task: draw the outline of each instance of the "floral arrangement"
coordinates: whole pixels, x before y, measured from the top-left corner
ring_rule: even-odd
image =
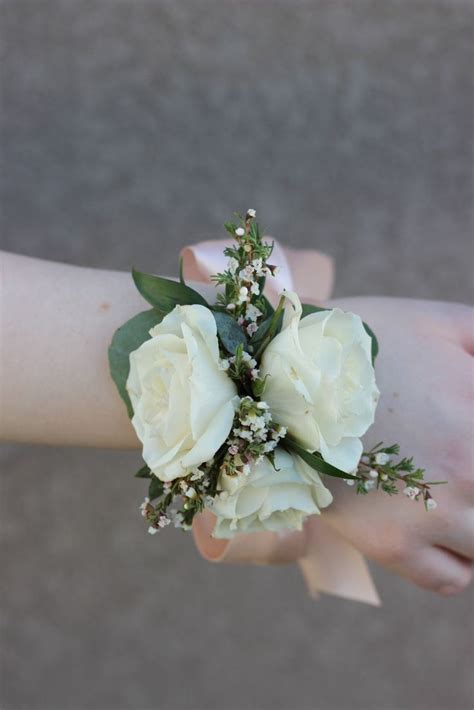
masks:
[[[149,480],[148,494],[140,508],[152,534],[170,524],[189,530],[195,515],[207,507],[217,517],[213,537],[228,538],[239,532],[300,530],[306,517],[320,512],[332,502],[332,495],[321,477],[340,477],[360,495],[379,489],[392,496],[401,487],[410,499],[423,501],[427,510],[437,507],[422,469],[415,467],[411,458],[398,459],[400,447],[381,443],[364,452],[361,439],[374,421],[379,394],[373,365],[379,349],[374,333],[356,314],[301,303],[296,293],[284,291],[275,310],[265,296],[265,284],[278,270],[271,262],[273,245],[262,238],[254,209],[224,226],[235,241],[223,251],[228,260],[226,271],[212,277],[217,287],[215,304],[210,304],[196,291],[185,284],[181,266],[179,282],[132,270],[135,286],[152,308],[140,313],[116,331],[109,349],[110,371],[143,447],[142,454],[145,464],[135,476]]]

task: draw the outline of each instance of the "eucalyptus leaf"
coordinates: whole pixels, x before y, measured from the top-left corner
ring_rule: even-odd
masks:
[[[284,445],[289,449],[299,456],[310,466],[317,471],[326,475],[344,479],[348,479],[359,480],[357,476],[344,472],[328,463],[317,453],[311,453],[289,436],[284,439]]]
[[[151,478],[152,474],[150,468],[146,464],[141,468],[139,469],[135,475],[135,477],[140,478]]]
[[[372,365],[374,363],[379,351],[378,341],[374,333],[370,327],[364,321],[363,325],[367,333],[371,339],[371,347]]]
[[[267,317],[271,316],[274,312],[274,310],[275,310],[270,302],[266,297],[266,296],[262,294],[260,298],[261,305],[263,306],[264,311],[264,315]],[[261,288],[261,293],[263,290],[263,288]]]
[[[254,351],[258,350],[267,335],[269,331],[272,320],[272,315],[271,315],[261,322],[257,330],[254,334],[250,340],[250,344]]]
[[[235,355],[237,347],[241,344],[245,350],[248,346],[248,342],[243,330],[232,316],[221,311],[214,311],[213,313],[216,323],[218,335],[222,344],[230,354]]]
[[[118,391],[126,406],[129,417],[133,418],[133,409],[126,388],[126,383],[128,376],[130,367],[129,358],[130,353],[135,350],[144,342],[150,338],[149,330],[163,319],[163,314],[154,309],[139,313],[116,330],[108,350],[109,365],[110,373],[117,387]]]
[[[206,300],[196,291],[183,283],[141,272],[134,269],[132,271],[133,279],[137,288],[140,293],[150,304],[163,313],[166,314],[173,310],[176,305],[189,305],[196,304],[208,306]]]
[[[154,475],[153,475],[151,479],[148,492],[148,496],[151,501],[161,496],[163,492],[164,488],[163,486],[163,482]]]
[[[325,311],[329,310],[327,308],[319,307],[312,304],[302,303],[302,318],[310,314]]]

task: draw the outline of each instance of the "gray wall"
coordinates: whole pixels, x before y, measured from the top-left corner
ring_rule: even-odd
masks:
[[[221,224],[233,210],[254,206],[271,233],[292,245],[318,246],[337,258],[337,294],[381,294],[469,301],[471,297],[473,210],[473,2],[450,0],[1,0],[2,42],[1,188],[2,242],[4,249],[78,264],[127,269],[132,263],[176,274],[176,251],[191,240],[221,235]],[[213,568],[200,560],[189,537],[174,531],[159,539],[147,536],[137,510],[143,489],[131,475],[139,463],[139,454],[4,445],[1,450],[1,710],[448,710],[472,709],[472,592],[452,600],[441,600],[375,568],[374,572],[385,602],[381,611],[328,598],[314,604],[307,596],[296,569]]]

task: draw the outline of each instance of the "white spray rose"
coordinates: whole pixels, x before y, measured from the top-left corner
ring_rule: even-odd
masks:
[[[318,474],[300,458],[291,454],[278,447],[275,452],[275,469],[266,457],[258,464],[253,466],[249,475],[242,473],[235,476],[221,474],[219,481],[219,488],[222,492],[214,501],[210,509],[218,518],[213,533],[214,538],[230,538],[239,532],[277,531],[284,530],[301,530],[306,516],[318,513],[332,502],[332,494],[323,484]]]
[[[263,355],[260,374],[268,377],[264,397],[270,406],[274,420],[287,427],[289,433],[310,452],[319,451],[326,461],[347,473],[356,468],[363,450],[360,438],[372,424],[379,395],[371,359],[371,341],[359,316],[336,309],[314,313],[301,319],[302,308],[297,294],[289,292],[282,331],[270,342]]]
[[[126,386],[134,411],[132,423],[143,446],[143,458],[154,474],[164,482],[187,475],[192,469],[211,459],[227,437],[231,429],[234,416],[234,399],[237,394],[236,386],[219,366],[219,350],[215,320],[211,311],[200,305],[177,306],[157,325],[150,330],[151,338],[130,354],[130,371]]]

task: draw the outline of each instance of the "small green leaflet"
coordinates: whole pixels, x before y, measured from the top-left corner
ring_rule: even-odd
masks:
[[[374,333],[367,323],[363,322],[364,328],[371,339],[371,350],[372,364],[374,364],[379,351],[378,341]],[[303,311],[301,316],[304,317],[310,314],[329,310],[329,309],[316,306],[309,304],[304,303],[302,306]]]
[[[243,345],[244,351],[249,346],[245,334],[234,318],[228,314],[221,311],[214,311],[213,313],[216,323],[218,335],[222,344],[231,355],[235,355],[236,350],[239,345]]]
[[[272,320],[272,315],[261,322],[257,330],[251,338],[250,343],[254,351],[257,351],[263,342],[269,331]]]
[[[276,310],[273,311],[272,315],[262,322],[253,337],[252,346],[255,353],[255,357],[258,361],[267,345],[281,330],[283,321],[285,297],[282,295]]]
[[[153,306],[164,314],[171,312],[177,305],[185,305],[198,304],[208,307],[206,300],[196,291],[183,283],[149,274],[143,273],[133,269],[132,274],[135,285],[142,296],[146,300]]]
[[[148,496],[151,501],[161,496],[163,492],[164,488],[163,486],[163,482],[154,475],[153,475],[151,479],[148,492]]]
[[[310,453],[293,439],[287,436],[284,440],[284,445],[289,449],[299,456],[310,466],[319,472],[330,476],[347,479],[359,480],[357,476],[344,472],[328,463],[317,453]]]
[[[262,294],[260,298],[261,303],[264,309],[264,313],[267,317],[272,315],[274,313],[274,309],[270,302],[269,301],[263,293]],[[261,291],[263,291],[263,288],[261,288]]]
[[[125,403],[129,417],[133,418],[133,409],[126,388],[126,383],[128,376],[130,367],[129,358],[130,353],[135,350],[144,342],[149,339],[149,330],[163,319],[163,314],[154,309],[151,309],[138,314],[128,321],[116,331],[114,335],[108,351],[110,373],[118,389],[119,394]]]
[[[374,364],[379,351],[379,347],[377,338],[371,328],[363,321],[363,325],[367,333],[371,339],[371,348],[372,364]]]
[[[152,474],[150,468],[146,464],[141,468],[139,469],[135,475],[135,477],[140,478],[151,478]]]
[[[329,310],[329,309],[321,307],[316,306],[311,304],[302,303],[302,318],[312,313],[315,313]]]
[[[235,239],[235,233],[238,226],[237,224],[231,222],[227,222],[223,224],[227,232]]]

